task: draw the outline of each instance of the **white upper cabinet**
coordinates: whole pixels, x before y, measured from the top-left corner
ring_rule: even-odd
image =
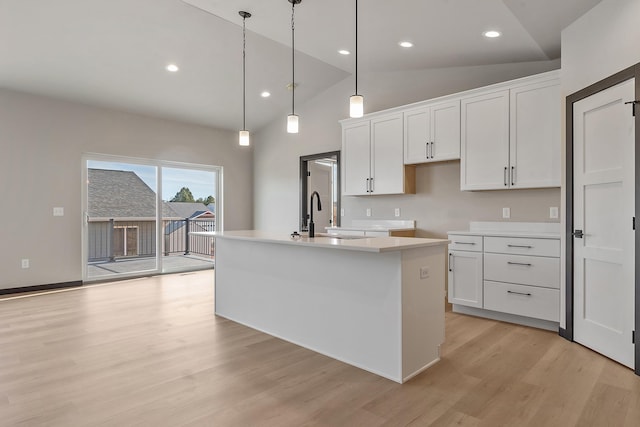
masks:
[[[495,189],[508,188],[509,140],[509,90],[495,92],[462,99],[461,106],[462,123],[461,130],[461,190]]]
[[[517,188],[559,187],[561,183],[560,128],[561,109],[560,90],[559,81],[555,80],[518,87],[510,90],[510,188]]]
[[[410,192],[416,192],[411,180],[415,181],[414,174],[406,173],[403,158],[403,113],[396,113],[365,120],[343,123],[343,149],[342,153],[343,173],[343,195],[367,195],[400,194]]]
[[[342,179],[343,183],[343,195],[365,195],[369,194],[370,163],[370,124],[369,120],[368,120],[343,125],[343,146],[342,151],[343,175]]]
[[[371,176],[369,185],[370,194],[397,194],[404,193],[404,171],[402,135],[403,135],[403,117],[401,113],[391,115],[382,117],[371,120]]]
[[[404,160],[405,164],[423,163],[456,159],[460,159],[460,101],[458,99],[451,101],[431,104],[405,111],[404,116]]]
[[[520,80],[517,84],[502,90],[463,98],[461,102],[461,190],[480,190],[555,187],[560,187],[560,101],[559,80],[555,78],[545,80],[535,79],[530,83]]]

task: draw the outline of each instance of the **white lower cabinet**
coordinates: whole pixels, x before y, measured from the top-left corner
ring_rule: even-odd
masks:
[[[448,235],[451,242],[449,246],[448,261],[448,301],[453,304],[459,304],[468,306],[481,308],[483,305],[483,268],[482,237],[472,236],[460,236]]]
[[[539,287],[496,282],[488,281],[484,281],[484,308],[490,310],[518,315],[552,321],[559,321],[559,290]]]
[[[449,234],[449,302],[455,305],[477,308],[473,314],[481,315],[486,311],[516,315],[504,320],[519,322],[515,316],[554,322],[559,322],[560,246],[559,238],[539,238],[508,236],[498,236]]]

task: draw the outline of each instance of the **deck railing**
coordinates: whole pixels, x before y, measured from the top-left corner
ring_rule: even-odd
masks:
[[[112,219],[108,221],[89,222],[88,255],[88,261],[115,261],[116,259],[142,257],[154,257],[156,253],[156,232],[155,221],[121,221]],[[215,219],[193,219],[185,218],[183,219],[163,219],[162,224],[162,252],[166,257],[172,254],[195,255],[213,258],[213,241],[211,237],[190,235],[190,231],[215,231]]]

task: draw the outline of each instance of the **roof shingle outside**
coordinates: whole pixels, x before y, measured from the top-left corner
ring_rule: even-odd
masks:
[[[156,193],[132,171],[109,170],[88,168],[88,181],[89,218],[155,218]],[[163,202],[163,218],[192,218],[201,214],[209,209],[203,203],[173,202]]]

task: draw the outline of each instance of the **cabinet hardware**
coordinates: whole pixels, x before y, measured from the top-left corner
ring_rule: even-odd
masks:
[[[477,243],[473,242],[459,242],[455,241],[452,243],[456,244],[469,245],[474,245]]]
[[[430,158],[429,147],[429,142],[427,142],[429,141],[425,142],[425,155],[426,159],[428,159]]]
[[[507,183],[507,169],[509,168],[505,167],[504,166],[503,178],[504,186],[505,186],[509,185]]]
[[[369,177],[368,179],[367,177],[366,182],[366,192],[369,193],[370,191]]]
[[[515,291],[507,290],[507,293],[521,295],[528,296],[532,296],[532,294],[530,293],[517,292]]]
[[[373,193],[375,188],[374,183],[374,178],[370,178],[370,192]]]
[[[449,272],[450,272],[454,271],[452,269],[452,253],[449,253]]]
[[[515,167],[513,166],[511,166],[511,186],[514,186],[515,184]]]
[[[529,267],[533,265],[530,263],[524,263],[514,262],[508,261],[507,264],[514,265],[529,266]]]
[[[623,103],[625,104],[631,104],[632,106],[632,115],[635,116],[636,109],[636,105],[640,103],[640,101],[636,100],[627,102]]]
[[[431,149],[430,151],[432,160],[434,157],[434,143],[433,141],[429,144],[431,144]]]
[[[583,230],[576,229],[573,233],[572,232],[573,237],[578,238],[583,238],[584,234],[583,235]]]
[[[513,248],[525,248],[529,249],[533,248],[533,246],[527,245],[517,245],[509,244],[506,246]]]

